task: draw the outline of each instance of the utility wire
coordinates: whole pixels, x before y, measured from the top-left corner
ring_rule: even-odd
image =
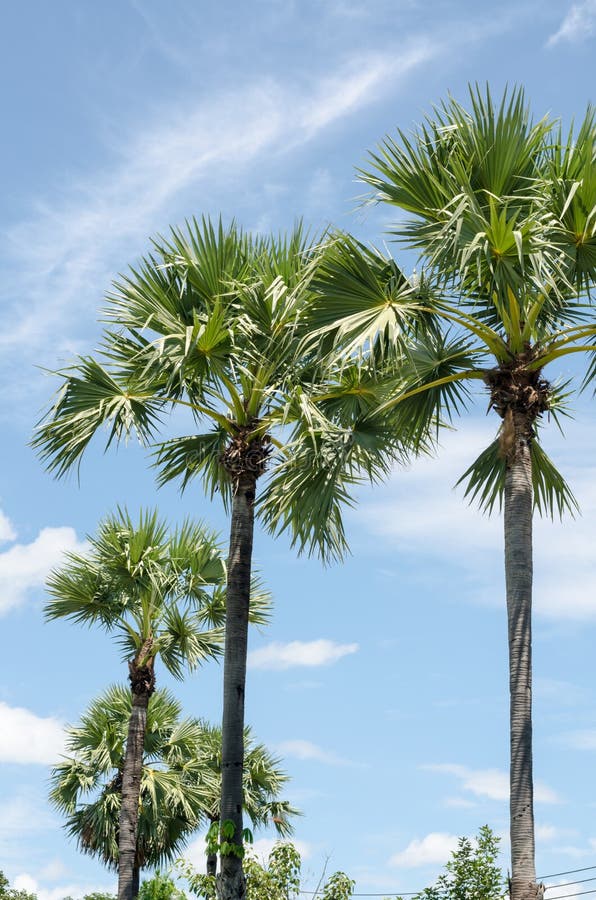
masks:
[[[591,889],[593,890],[578,892],[574,894],[557,895],[554,897],[548,899],[550,900],[563,900],[563,898],[571,898],[588,894],[596,893],[596,889]]]
[[[541,875],[539,878],[540,882],[545,879],[556,877],[563,875],[572,874],[596,869],[596,865],[594,866],[590,866],[573,870],[569,870],[561,872],[551,874],[547,875]]]
[[[387,891],[379,893],[354,893],[350,896],[357,897],[388,897],[391,895],[399,897],[413,897],[421,894],[423,890],[415,892],[407,892],[399,891]],[[587,871],[596,870],[596,865],[539,876],[538,881],[542,881],[564,875],[580,873]],[[592,881],[596,881],[596,876],[585,879],[547,886],[545,890],[552,890]],[[571,898],[596,893],[596,888],[588,891],[577,892],[573,894],[557,895],[553,897],[549,896],[548,900],[563,900],[563,898]],[[316,897],[319,891],[299,890],[299,894]]]
[[[546,886],[544,890],[550,890],[567,886],[584,883],[596,880],[596,876],[592,876],[592,877],[569,882],[550,885]]]

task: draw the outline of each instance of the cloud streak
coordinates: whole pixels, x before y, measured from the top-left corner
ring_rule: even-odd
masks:
[[[352,766],[357,764],[340,756],[333,751],[329,751],[310,741],[302,739],[286,740],[278,744],[277,748],[279,752],[286,756],[306,761],[314,761],[335,766]]]
[[[457,764],[443,763],[445,764],[429,764],[420,767],[425,770],[455,776],[459,781],[462,789],[470,792],[476,796],[498,801],[509,801],[509,776],[506,772],[495,769],[473,769]],[[537,803],[554,804],[560,802],[557,794],[550,788],[538,782],[534,782],[534,798]]]
[[[296,667],[315,667],[329,665],[348,655],[358,652],[359,647],[358,643],[341,644],[325,639],[319,639],[310,642],[296,641],[287,643],[273,642],[263,647],[250,652],[248,658],[248,666],[253,669],[276,670],[283,670]]]
[[[180,215],[190,192],[201,190],[204,204],[214,197],[233,193],[235,180],[246,169],[315,140],[319,134],[369,104],[380,101],[396,82],[430,59],[438,49],[426,39],[404,47],[398,58],[376,54],[356,56],[330,74],[314,79],[301,90],[276,78],[261,78],[231,91],[222,91],[198,102],[186,102],[113,148],[117,160],[109,169],[91,174],[59,199],[37,203],[32,219],[14,225],[5,235],[8,249],[7,270],[19,269],[5,289],[11,321],[0,336],[4,353],[26,351],[32,354],[47,345],[48,332],[56,333],[59,343],[51,351],[70,354],[79,336],[72,325],[90,326],[101,288],[106,289],[116,267],[141,251],[149,234],[174,215]]]
[[[564,18],[558,30],[549,37],[546,46],[550,48],[562,42],[577,43],[592,37],[596,32],[596,0],[586,0],[582,2],[573,4]]]

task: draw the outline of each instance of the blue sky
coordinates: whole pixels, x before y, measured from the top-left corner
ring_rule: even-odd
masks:
[[[97,345],[97,311],[113,277],[146,250],[150,235],[202,212],[237,219],[246,228],[262,231],[285,229],[300,215],[317,231],[332,222],[378,243],[392,221],[390,209],[359,210],[354,170],[387,131],[410,127],[449,92],[464,100],[468,81],[525,85],[536,118],[550,111],[568,123],[584,114],[594,77],[595,2],[505,0],[497,7],[464,1],[255,0],[251,4],[137,0],[90,2],[24,0],[3,9],[0,91],[4,123],[0,265],[3,458],[0,515],[0,867],[19,885],[38,890],[42,900],[52,900],[115,884],[112,876],[69,844],[46,800],[49,766],[61,753],[64,722],[75,722],[93,695],[126,673],[108,637],[63,624],[42,624],[43,580],[64,550],[79,546],[117,502],[133,511],[156,503],[173,524],[189,513],[227,531],[221,508],[204,500],[197,485],[181,499],[173,487],[156,491],[143,451],[133,446],[105,456],[95,447],[83,465],[80,481],[53,482],[26,445],[54,386],[43,372]],[[481,398],[459,429],[446,437],[440,458],[414,464],[381,488],[360,491],[358,509],[347,517],[352,556],[343,566],[324,570],[316,560],[296,559],[286,543],[258,535],[255,556],[276,598],[274,622],[266,632],[252,635],[247,714],[259,737],[282,755],[292,780],[288,795],[305,813],[296,830],[313,881],[324,864],[349,871],[361,892],[418,890],[435,876],[458,835],[472,834],[485,822],[507,838],[507,680],[501,524],[468,508],[453,483],[496,430]],[[536,527],[535,758],[538,873],[596,865],[593,777],[596,746],[593,646],[596,615],[596,484],[594,412],[585,398],[563,439],[551,426],[545,443],[581,499],[581,519]],[[219,719],[221,671],[215,665],[175,688],[188,713]],[[200,864],[200,837],[188,852]]]

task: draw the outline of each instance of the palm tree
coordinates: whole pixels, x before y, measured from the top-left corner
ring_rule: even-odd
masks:
[[[209,768],[199,765],[197,751],[202,734],[201,724],[191,719],[181,719],[181,706],[168,691],[159,688],[148,700],[138,804],[138,822],[133,875],[133,898],[138,894],[140,869],[147,867],[155,867],[171,860],[182,850],[190,834],[205,821],[205,806],[213,791],[214,776]],[[69,754],[52,769],[50,800],[67,817],[65,828],[85,853],[99,857],[108,866],[118,870],[120,818],[125,751],[132,706],[131,691],[121,686],[112,686],[90,704],[79,725],[68,728],[67,749]]]
[[[65,564],[50,575],[47,584],[50,597],[45,610],[47,619],[69,618],[79,624],[98,625],[116,635],[128,665],[132,698],[122,776],[118,846],[119,900],[131,900],[137,843],[138,805],[148,702],[155,689],[155,662],[158,657],[174,678],[181,679],[186,671],[220,654],[223,636],[221,627],[225,612],[225,566],[214,534],[201,525],[187,522],[170,534],[165,523],[153,512],[141,513],[138,524],[133,523],[127,511],[120,510],[100,524],[97,536],[89,538],[90,550],[84,554],[68,554]],[[263,597],[253,600],[252,618],[260,622],[264,621]]]
[[[396,226],[394,234],[409,247],[418,251],[424,265],[423,276],[408,281],[392,260],[341,235],[318,277],[319,311],[313,320],[323,334],[350,349],[394,349],[386,371],[384,410],[403,406],[415,421],[430,422],[438,413],[450,418],[467,407],[472,385],[483,386],[501,422],[498,437],[466,471],[467,493],[489,511],[502,502],[504,509],[505,561],[510,675],[510,822],[512,857],[511,900],[528,900],[538,892],[534,860],[531,688],[532,519],[533,506],[546,513],[573,511],[576,505],[570,490],[538,442],[537,430],[543,414],[559,412],[570,387],[556,386],[544,374],[545,367],[569,354],[595,352],[596,331],[591,306],[585,302],[596,273],[596,188],[594,115],[590,109],[576,135],[562,136],[561,128],[547,118],[532,124],[521,89],[506,94],[496,108],[488,90],[471,89],[471,110],[449,98],[413,135],[386,139],[361,178],[373,188],[373,200],[391,203],[412,217]]]
[[[221,783],[221,731],[198,719],[182,719],[180,703],[167,691],[161,688],[152,694],[148,703],[140,785],[138,828],[133,880],[133,898],[138,892],[140,869],[160,866],[171,861],[182,851],[193,831],[216,817]],[[67,750],[70,754],[52,769],[50,801],[67,817],[65,828],[84,852],[98,857],[111,868],[118,869],[118,844],[121,791],[127,733],[131,712],[131,692],[120,686],[113,686],[91,703],[78,726],[68,728]],[[298,813],[287,802],[279,799],[279,793],[288,779],[276,759],[261,744],[255,744],[247,728],[247,750],[245,770],[246,813],[255,828],[272,822],[282,837],[293,832],[289,817]]]
[[[280,767],[280,760],[272,754],[263,744],[255,742],[250,727],[246,726],[244,731],[243,802],[244,811],[254,828],[264,827],[273,824],[280,838],[289,837],[293,832],[291,818],[301,813],[287,801],[278,799],[289,778]],[[216,789],[205,803],[205,815],[212,826],[220,821],[222,758],[222,728],[202,722],[200,756],[202,761],[217,778],[210,783],[216,785]],[[217,870],[217,853],[207,853],[207,874],[215,877]]]
[[[311,383],[325,377],[316,364],[317,355],[307,342],[312,277],[323,250],[319,242],[309,241],[299,225],[289,237],[250,238],[233,224],[227,228],[202,220],[154,241],[153,252],[116,284],[105,313],[109,322],[99,357],[84,357],[59,374],[63,383],[55,404],[39,427],[33,442],[50,470],[61,476],[78,464],[90,440],[104,424],[109,425],[108,444],[135,433],[144,444],[154,441],[163,415],[179,407],[192,412],[198,433],[156,444],[155,458],[161,483],[180,477],[183,489],[198,474],[211,494],[219,490],[230,516],[225,635],[222,741],[223,764],[221,817],[234,836],[226,842],[234,851],[223,856],[219,886],[221,900],[239,900],[245,891],[242,870],[242,776],[248,615],[255,514],[272,531],[288,529],[300,549],[316,550],[325,559],[341,556],[346,547],[340,509],[350,498],[350,486],[363,477],[377,478],[389,470],[387,446],[402,448],[382,416],[378,422],[370,413],[374,391],[370,384],[363,399],[369,415],[350,418],[350,403],[331,420],[313,405],[309,393]],[[346,389],[351,397],[358,392],[358,373]],[[257,498],[257,484],[269,467],[270,474]]]

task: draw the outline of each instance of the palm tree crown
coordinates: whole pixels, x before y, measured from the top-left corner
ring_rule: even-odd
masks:
[[[221,653],[223,619],[225,610],[225,566],[215,534],[200,524],[187,522],[171,534],[156,512],[143,512],[136,524],[124,509],[102,521],[96,536],[88,537],[89,551],[82,554],[67,554],[65,564],[50,575],[47,586],[50,597],[45,610],[47,619],[69,618],[77,624],[96,625],[116,635],[124,656],[136,668],[153,670],[154,660],[159,657],[168,671],[177,679],[182,678],[186,667],[194,668],[200,663]]]
[[[139,869],[159,867],[177,857],[195,830],[219,818],[221,775],[221,730],[199,719],[181,717],[181,705],[166,689],[158,689],[149,699],[144,741],[135,868]],[[112,686],[91,703],[78,725],[68,727],[67,756],[52,769],[50,800],[66,817],[66,830],[84,852],[97,856],[110,867],[118,868],[118,835],[125,747],[131,711],[131,692],[121,686]],[[273,824],[280,836],[292,834],[291,818],[299,812],[280,797],[288,778],[277,759],[261,744],[256,744],[248,727],[245,736],[245,810],[254,828]]]
[[[159,689],[152,694],[148,705],[141,782],[135,868],[154,867],[171,860],[183,847],[191,833],[205,821],[205,809],[213,790],[214,772],[201,763],[197,752],[203,732],[201,724],[191,719],[181,719],[181,706],[167,690]],[[131,692],[122,686],[113,686],[92,702],[78,725],[68,728],[67,749],[69,755],[52,769],[50,799],[67,818],[65,827],[84,852],[99,856],[109,867],[118,868],[118,836],[125,748],[131,711]]]

